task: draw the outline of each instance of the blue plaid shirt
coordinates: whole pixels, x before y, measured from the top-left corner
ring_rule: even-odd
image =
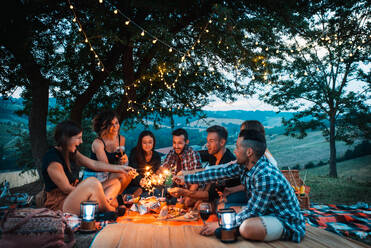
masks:
[[[292,187],[282,174],[279,169],[270,163],[264,155],[259,160],[256,165],[249,170],[243,166],[237,164],[233,164],[219,168],[212,168],[193,174],[185,176],[185,183],[199,183],[212,182],[219,179],[240,177],[241,182],[246,188],[249,200],[245,208],[237,214],[237,222],[240,226],[243,221],[251,217],[266,216],[273,216],[279,219],[284,226],[284,230],[281,239],[286,240],[290,240],[299,243],[305,234],[305,220],[300,211],[299,203]]]

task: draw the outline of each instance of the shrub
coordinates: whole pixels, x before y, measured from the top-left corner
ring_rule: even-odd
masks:
[[[304,165],[304,169],[308,169],[316,167],[314,163],[312,162],[308,162],[308,163]]]
[[[290,169],[299,170],[301,169],[300,164],[297,164]]]
[[[321,160],[320,160],[317,165],[317,167],[322,166],[327,164],[327,163]]]

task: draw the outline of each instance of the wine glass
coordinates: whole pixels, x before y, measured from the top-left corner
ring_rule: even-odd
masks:
[[[117,159],[117,163],[120,164],[121,164],[121,159],[123,155],[124,157],[125,153],[125,146],[118,146],[115,151],[115,156]]]
[[[200,216],[205,226],[205,222],[209,217],[211,213],[211,207],[210,203],[204,202],[202,202],[199,206],[199,210]]]
[[[127,207],[127,212],[129,216],[129,213],[130,209],[134,202],[133,195],[128,195],[128,194],[124,196],[123,201],[124,205]]]

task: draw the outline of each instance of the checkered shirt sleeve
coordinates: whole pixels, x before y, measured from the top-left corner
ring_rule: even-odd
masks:
[[[199,184],[200,183],[205,183],[217,181],[219,179],[235,178],[240,176],[241,170],[240,166],[237,164],[231,164],[225,167],[207,169],[203,171],[198,172],[194,174],[189,175],[185,175],[184,179],[186,183],[191,183],[191,184],[195,183]]]
[[[174,150],[170,150],[166,157],[165,158],[163,162],[161,167],[168,169],[172,169],[170,167],[175,164],[176,164],[176,162],[175,158],[176,154],[175,154]]]
[[[188,147],[188,148],[183,155],[182,163],[183,169],[184,170],[189,171],[202,168],[201,165],[201,159],[199,153],[195,151],[190,147]]]

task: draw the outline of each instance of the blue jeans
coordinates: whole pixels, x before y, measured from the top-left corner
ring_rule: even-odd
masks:
[[[239,191],[234,193],[233,193],[227,196],[227,200],[224,207],[227,208],[234,206],[244,206],[246,205],[248,200],[245,191]]]

